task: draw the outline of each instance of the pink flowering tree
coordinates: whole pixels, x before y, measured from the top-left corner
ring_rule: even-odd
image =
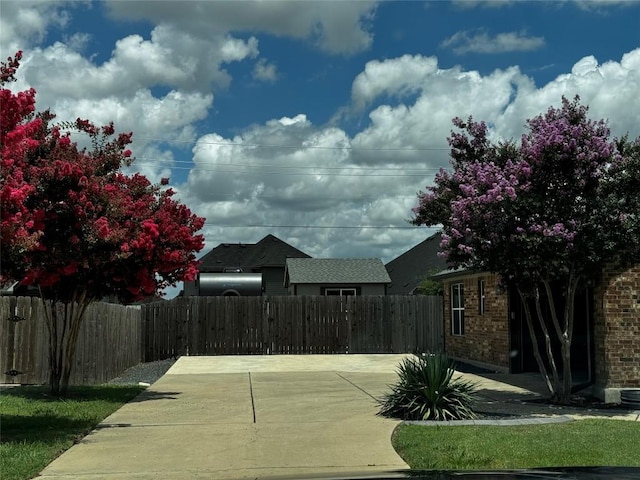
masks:
[[[131,134],[116,134],[113,125],[99,127],[80,119],[70,124],[54,125],[51,112],[35,113],[35,93],[33,89],[17,94],[3,87],[0,91],[0,121],[1,183],[0,187],[2,280],[11,280],[38,287],[45,310],[49,337],[50,389],[53,394],[66,394],[79,330],[87,307],[92,301],[114,296],[126,303],[152,296],[182,280],[193,280],[197,273],[196,253],[203,248],[203,236],[196,233],[205,222],[173,198],[175,192],[158,185],[153,185],[142,175],[124,175],[120,167],[131,164]],[[1,66],[0,87],[12,81],[21,57],[20,53]],[[84,150],[71,140],[67,130],[82,132],[90,138],[92,147]]]
[[[488,141],[486,124],[457,118],[452,121],[461,131],[452,132],[450,139],[452,172],[441,170],[435,177],[434,185],[418,195],[419,202],[414,211],[414,224],[443,225],[441,251],[451,266],[497,273],[505,284],[513,286],[521,298],[538,366],[553,397],[561,402],[569,399],[572,385],[570,352],[575,321],[587,321],[574,315],[574,300],[577,290],[588,281],[597,279],[606,265],[640,260],[638,245],[640,241],[640,203],[637,193],[640,189],[640,141],[612,140],[606,122],[588,120],[586,107],[581,105],[577,96],[572,102],[563,97],[561,108],[550,108],[546,113],[528,121],[528,130],[519,143],[509,142],[495,143]],[[559,354],[552,349],[554,335],[561,346]],[[536,339],[534,323],[542,333],[540,343]]]

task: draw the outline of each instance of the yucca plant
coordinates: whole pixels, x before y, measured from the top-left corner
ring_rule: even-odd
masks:
[[[460,378],[453,379],[454,369],[454,363],[442,353],[404,359],[398,369],[399,381],[391,387],[391,391],[383,396],[380,400],[380,406],[379,415],[406,420],[459,420],[477,418],[472,409],[472,404],[476,389],[475,384]]]

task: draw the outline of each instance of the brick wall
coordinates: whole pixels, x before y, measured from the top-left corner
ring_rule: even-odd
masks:
[[[504,293],[498,293],[496,289],[497,277],[491,274],[480,274],[476,275],[447,279],[444,283],[444,313],[445,351],[449,356],[488,364],[504,368],[509,368],[509,333],[508,310],[508,295]],[[451,290],[451,284],[464,283],[465,318],[464,335],[460,336],[452,335]],[[485,288],[485,304],[484,315],[479,312],[479,280],[484,280]]]
[[[640,388],[640,265],[625,271],[610,269],[605,270],[602,280],[594,292],[594,326],[595,348],[596,387],[603,389],[618,388]]]

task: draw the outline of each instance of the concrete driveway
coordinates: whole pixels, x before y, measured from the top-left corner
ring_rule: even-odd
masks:
[[[409,468],[391,447],[390,436],[398,422],[376,416],[376,399],[396,378],[395,369],[405,355],[299,355],[283,356],[181,357],[163,377],[135,399],[110,416],[93,432],[54,461],[41,473],[42,478],[71,479],[127,478],[136,479],[242,479],[280,476],[339,475],[344,473],[385,471]]]

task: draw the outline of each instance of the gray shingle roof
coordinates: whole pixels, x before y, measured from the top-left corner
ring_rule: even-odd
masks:
[[[446,261],[437,255],[440,248],[441,233],[436,233],[404,253],[395,259],[386,264],[386,268],[391,278],[392,282],[388,289],[388,294],[393,295],[410,294],[414,292],[415,288],[426,278],[447,268]]]
[[[286,264],[286,280],[288,284],[356,284],[389,283],[391,280],[381,260],[377,259],[344,259],[322,258],[288,258]]]
[[[284,267],[286,259],[290,257],[309,257],[308,255],[274,236],[269,234],[255,244],[221,244],[202,257],[199,268],[200,272],[222,272],[224,267],[241,267],[248,270],[266,267]]]

